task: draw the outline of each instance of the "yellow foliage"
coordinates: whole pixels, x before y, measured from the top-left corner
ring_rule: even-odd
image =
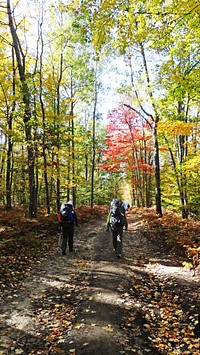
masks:
[[[200,172],[200,152],[198,151],[196,155],[194,157],[190,158],[185,162],[184,166],[186,170],[187,174],[196,176],[197,172]]]
[[[195,123],[187,122],[183,122],[178,120],[176,121],[169,120],[167,121],[160,121],[158,124],[158,128],[159,132],[161,132],[169,134],[173,136],[179,135],[183,135],[188,136],[192,133],[193,128],[195,127]]]

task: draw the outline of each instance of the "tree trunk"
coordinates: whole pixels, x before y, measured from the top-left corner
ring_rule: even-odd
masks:
[[[135,168],[136,180],[136,184],[137,198],[138,202],[137,203],[139,208],[140,206],[144,207],[143,194],[142,187],[142,183],[140,170],[139,165],[139,161],[137,149],[135,145],[135,142],[131,127],[128,121],[129,120],[125,120],[128,126],[130,134],[132,147],[132,151],[133,163],[135,160],[136,170]]]
[[[29,188],[29,214],[30,218],[37,218],[37,208],[35,184],[35,175],[34,166],[35,160],[34,149],[32,143],[31,126],[30,122],[31,116],[31,110],[30,91],[28,85],[26,81],[25,72],[25,57],[22,51],[19,39],[16,30],[12,16],[11,8],[10,4],[10,0],[7,0],[7,11],[9,22],[9,26],[13,42],[13,45],[15,52],[19,74],[21,85],[24,107],[24,116],[23,120],[25,125],[25,131],[26,139],[28,154],[28,162]]]
[[[142,43],[140,43],[140,48],[143,60],[144,67],[146,78],[147,85],[147,89],[151,104],[154,110],[154,117],[155,115],[154,121],[153,132],[154,142],[155,156],[154,154],[155,170],[155,191],[156,209],[156,213],[160,216],[162,216],[161,192],[161,190],[160,186],[161,184],[160,177],[160,172],[159,151],[159,146],[157,132],[157,125],[159,121],[159,117],[158,115],[156,106],[151,85],[150,78],[147,65],[144,47]]]
[[[153,136],[154,142],[154,153],[155,175],[155,193],[156,213],[160,216],[162,216],[161,192],[160,183],[160,172],[159,151],[159,147],[157,133],[157,125],[159,121],[159,116],[157,110],[156,105],[153,94],[147,63],[146,59],[145,50],[143,43],[139,43],[140,52],[142,56],[145,75],[147,92],[148,94],[150,103],[151,103],[154,114],[148,113],[146,109],[143,107],[142,103],[139,98],[138,92],[134,86],[132,66],[131,67],[131,82],[134,89],[135,95],[139,105],[141,112],[132,108],[130,105],[124,105],[132,109],[139,115],[144,119],[151,128]],[[149,122],[148,117],[150,120]]]
[[[40,34],[41,41],[41,45],[40,62],[40,72],[39,70],[40,83],[39,96],[42,114],[42,126],[43,130],[42,137],[42,150],[43,154],[44,174],[45,190],[46,198],[46,202],[47,214],[50,214],[50,206],[49,187],[48,182],[47,165],[47,161],[45,145],[46,141],[46,132],[45,115],[44,104],[43,100],[42,85],[42,75],[43,55],[43,46],[44,48],[43,41],[43,37],[42,28]],[[40,23],[40,27],[41,29],[41,25]]]
[[[70,87],[71,95],[71,103],[70,116],[72,117],[71,124],[71,135],[72,133],[71,147],[72,167],[72,194],[73,204],[75,208],[76,206],[76,191],[75,172],[75,143],[74,139],[75,135],[74,126],[74,102],[73,100],[74,96],[73,81],[73,77],[71,72],[71,89]]]
[[[67,201],[71,200],[70,199],[70,190],[71,174],[70,176],[71,172],[71,163],[70,159],[71,155],[71,145],[70,140],[69,138],[67,142],[67,146],[68,158],[69,156],[67,163],[67,179],[68,183],[67,190]],[[70,137],[71,129],[71,122],[69,119],[68,128],[69,135]]]
[[[156,213],[160,216],[162,216],[161,196],[160,181],[160,171],[159,152],[159,148],[157,134],[157,128],[155,123],[154,132],[154,139],[155,157],[155,187],[156,205]]]
[[[94,205],[94,180],[95,166],[96,148],[96,112],[97,104],[98,88],[96,74],[95,75],[94,94],[94,105],[92,123],[93,123],[92,132],[92,161],[91,180],[91,200],[90,204],[92,208]]]
[[[11,196],[12,178],[12,145],[12,141],[11,137],[8,137],[8,143],[7,156],[6,173],[6,210],[11,210],[12,206]],[[9,121],[11,121],[11,117],[9,117]],[[9,130],[11,126],[9,123]]]
[[[56,155],[56,163],[57,171],[56,190],[56,194],[57,208],[57,212],[59,212],[60,208],[60,167],[60,157],[59,159],[60,152],[59,154],[60,146],[60,135],[59,126],[60,125],[56,124],[57,128],[57,145],[58,151]],[[56,109],[57,115],[59,118],[60,114],[60,86],[62,78],[63,72],[63,55],[61,52],[60,57],[60,69],[57,87],[57,102]]]
[[[9,133],[8,137],[7,150],[7,155],[6,176],[6,208],[7,210],[11,210],[12,206],[11,196],[12,192],[11,193],[12,187],[12,151],[13,145],[11,137]],[[16,80],[15,75],[14,56],[14,52],[12,47],[12,67],[13,71],[12,86],[12,91],[13,99],[11,111],[9,114],[9,107],[7,103],[6,107],[7,105],[7,110],[8,128],[11,133],[12,129],[13,115],[14,113],[16,104],[15,99],[15,84]],[[3,92],[6,100],[6,92],[5,94],[2,86],[2,88]]]

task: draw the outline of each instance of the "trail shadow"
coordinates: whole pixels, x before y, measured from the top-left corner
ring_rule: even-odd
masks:
[[[38,335],[38,336],[31,334],[31,332],[27,330],[28,331],[18,329],[17,330],[15,326],[9,326],[5,323],[1,321],[0,332],[0,349],[2,354],[9,355],[14,355],[16,354],[16,350],[21,351],[21,354],[28,354],[36,350],[48,350],[47,344],[45,340],[43,338],[42,334]]]
[[[188,284],[182,285],[170,275],[164,278],[162,274],[152,272],[148,267],[138,265],[139,256],[146,258],[158,256],[156,249],[147,254],[150,244],[146,243],[145,248],[139,244],[143,241],[129,233],[124,241],[124,258],[118,260],[112,249],[112,237],[101,229],[98,235],[89,239],[79,234],[77,238],[78,252],[72,255],[67,254],[66,257],[55,255],[36,269],[23,291],[23,297],[31,297],[31,302],[28,311],[33,323],[28,325],[26,329],[17,329],[17,324],[10,326],[6,320],[2,320],[1,337],[11,338],[13,350],[5,355],[16,355],[15,349],[21,348],[24,354],[29,354],[35,349],[41,349],[41,355],[69,354],[70,350],[75,349],[77,355],[116,355],[121,353],[127,355],[135,354],[140,355],[160,355],[164,352],[159,352],[153,344],[150,331],[153,324],[158,328],[162,325],[160,321],[161,311],[166,305],[170,320],[168,326],[173,328],[173,318],[177,306],[180,313],[180,322],[182,327],[191,326],[191,319],[198,311],[197,297],[189,288]],[[18,311],[23,315],[23,301],[17,305],[13,305],[11,311]],[[143,326],[149,321],[149,330]],[[187,351],[187,343],[183,351]],[[90,246],[86,245],[89,240]]]
[[[129,265],[130,267],[143,269],[142,267],[146,269],[147,273],[157,273],[160,277],[169,278],[174,277],[178,283],[183,284],[197,288],[200,281],[200,270],[197,269],[194,277],[193,271],[183,266],[183,262],[185,261],[185,256],[182,254],[178,255],[177,252],[166,250],[166,248],[161,240],[150,240],[140,233],[140,225],[136,223],[133,229],[133,224],[131,224],[130,230],[123,235],[123,250],[122,259],[119,260],[113,250],[111,233],[107,234],[103,231],[96,243],[94,251],[95,255],[94,260],[101,262],[107,262]]]

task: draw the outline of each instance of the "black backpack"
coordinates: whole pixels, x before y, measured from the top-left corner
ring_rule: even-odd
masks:
[[[124,210],[123,210],[121,201],[118,199],[113,199],[110,205],[110,226],[112,230],[113,230],[117,228],[123,227],[125,223],[125,219]]]

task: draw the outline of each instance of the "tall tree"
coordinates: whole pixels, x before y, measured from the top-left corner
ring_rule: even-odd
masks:
[[[16,71],[15,64],[14,51],[12,47],[12,101],[11,112],[9,109],[8,104],[7,107],[8,127],[10,133],[8,137],[7,161],[6,174],[6,206],[7,210],[10,210],[12,206],[12,182],[13,174],[12,163],[13,145],[11,133],[13,128],[13,115],[15,114],[16,100],[15,96],[16,86]],[[6,99],[6,95],[5,93],[5,97]]]
[[[42,73],[43,65],[44,41],[43,36],[43,26],[44,16],[43,11],[44,13],[43,5],[41,8],[39,21],[38,22],[38,34],[37,51],[39,58],[37,58],[35,68],[35,73],[36,75],[37,65],[40,67],[39,68],[39,99],[41,107],[42,125],[42,148],[44,168],[44,177],[45,185],[46,203],[47,213],[50,214],[50,202],[49,189],[48,176],[47,163],[46,142],[46,133],[47,135],[46,126],[46,118],[44,101],[43,94],[44,87],[43,86],[43,71]],[[39,54],[38,52],[39,46],[39,40],[40,42],[40,46],[41,50]],[[39,65],[37,63],[37,61],[39,61]]]
[[[94,178],[96,163],[96,126],[97,110],[98,96],[99,92],[98,73],[98,63],[97,61],[95,70],[94,87],[94,94],[93,105],[92,124],[92,162],[91,181],[91,207],[93,207],[94,203]]]
[[[30,91],[27,80],[26,75],[26,56],[23,51],[21,43],[17,33],[17,29],[16,24],[11,6],[10,0],[7,0],[7,11],[9,23],[10,32],[12,37],[13,45],[16,57],[16,59],[21,85],[22,95],[24,107],[24,112],[23,119],[25,127],[26,140],[27,146],[28,155],[28,159],[27,166],[28,164],[29,184],[29,214],[31,218],[36,218],[37,214],[37,198],[35,184],[35,156],[34,147],[32,142],[31,121],[31,104]]]

